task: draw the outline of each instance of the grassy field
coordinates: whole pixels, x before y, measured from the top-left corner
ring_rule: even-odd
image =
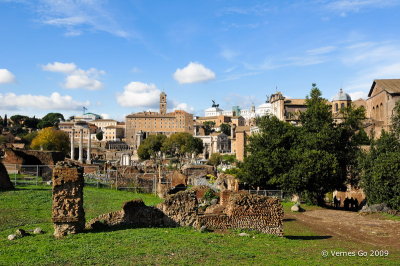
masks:
[[[238,237],[238,231],[233,231],[221,233],[201,233],[189,228],[151,228],[129,229],[94,233],[90,232],[69,236],[58,241],[52,237],[51,210],[51,192],[48,187],[20,187],[16,191],[0,192],[0,265],[57,265],[61,264],[76,265],[101,264],[112,265],[185,264],[225,265],[238,264],[252,265],[291,264],[369,264],[374,265],[379,264],[398,265],[400,257],[398,251],[392,251],[388,257],[346,257],[321,256],[322,250],[333,251],[355,251],[362,250],[369,251],[372,247],[357,243],[334,240],[329,236],[320,235],[303,226],[295,220],[285,220],[284,225],[285,237],[282,238],[251,232],[249,237]],[[85,197],[84,202],[87,220],[103,213],[121,209],[122,203],[133,198],[141,198],[149,205],[157,204],[161,200],[153,196],[106,189],[85,188]],[[12,241],[7,241],[6,237],[18,228],[30,230],[40,227],[47,232],[42,235],[33,235]],[[285,211],[289,208],[289,204],[284,204]]]

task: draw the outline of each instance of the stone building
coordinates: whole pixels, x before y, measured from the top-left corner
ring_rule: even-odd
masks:
[[[238,106],[233,106],[231,110],[225,110],[221,109],[218,105],[213,104],[213,106],[209,108],[205,109],[205,116],[201,119],[215,119],[222,116],[227,117],[243,117],[247,125],[251,122],[248,122],[255,119],[258,117],[264,116],[272,113],[272,107],[270,103],[268,98],[266,102],[258,106],[253,105],[248,109],[242,109]]]
[[[87,113],[85,111],[83,115],[78,116],[74,116],[74,121],[83,121],[90,122],[101,119],[101,116],[97,114],[93,113]],[[84,111],[87,109],[85,107]]]
[[[272,109],[271,113],[276,116],[280,120],[290,122],[294,124],[299,124],[299,114],[307,109],[306,103],[306,99],[288,99],[283,96],[281,92],[276,93],[270,96],[271,110]]]
[[[210,121],[215,123],[215,127],[220,127],[222,123],[223,124],[230,124],[231,122],[231,118],[233,117],[223,115],[219,115],[217,116],[212,116],[198,117],[197,116],[196,121],[198,124],[202,124],[207,121]]]
[[[102,130],[106,127],[111,126],[117,126],[118,122],[116,120],[110,119],[98,119],[90,122],[99,128],[101,130]]]
[[[331,107],[332,112],[335,122],[339,123],[343,121],[343,113],[341,112],[344,108],[349,107],[352,105],[352,100],[349,94],[345,93],[341,88],[338,94],[337,94],[332,98]]]
[[[371,123],[367,129],[367,132],[375,131],[375,137],[379,137],[382,129],[389,132],[391,125],[391,119],[393,115],[393,110],[395,106],[396,102],[400,100],[400,79],[378,79],[373,81],[372,85],[368,94],[368,98],[366,102],[366,115],[371,121]]]
[[[103,140],[108,141],[121,141],[124,137],[124,135],[125,131],[123,127],[119,127],[118,125],[111,125],[103,128]]]
[[[60,122],[59,125],[59,129],[66,132],[71,138],[72,133],[74,133],[74,139],[79,139],[80,137],[80,133],[79,129],[83,128],[83,134],[87,137],[90,133],[91,140],[96,140],[96,134],[98,131],[98,127],[93,124],[85,122],[86,121],[80,120],[82,121],[72,122]],[[81,126],[84,125],[84,127]]]
[[[209,135],[195,135],[194,137],[201,139],[203,143],[203,157],[204,159],[208,159],[211,154],[214,153],[230,153],[231,151],[231,141],[229,137],[226,134],[218,132],[215,132]]]
[[[167,96],[164,92],[160,94],[160,112],[141,112],[127,115],[125,120],[126,130],[126,142],[130,145],[135,148],[139,146],[141,141],[151,134],[161,134],[170,135],[179,132],[185,132],[193,134],[193,115],[181,110],[176,110],[173,112],[167,113]]]

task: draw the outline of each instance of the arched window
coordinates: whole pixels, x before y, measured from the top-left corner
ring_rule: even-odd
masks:
[[[343,103],[341,103],[341,109],[344,109],[345,108],[345,104]]]
[[[380,105],[380,116],[381,120],[384,120],[384,110],[382,102]]]
[[[376,118],[379,122],[380,118],[380,114],[379,105],[377,105],[376,108]]]
[[[338,103],[336,103],[335,106],[335,111],[338,112]]]

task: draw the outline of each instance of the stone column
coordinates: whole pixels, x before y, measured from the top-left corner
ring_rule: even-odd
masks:
[[[79,162],[83,163],[83,130],[82,128],[78,131],[80,131],[79,149],[79,159],[78,157]]]
[[[87,153],[87,162],[85,163],[90,164],[91,164],[91,137],[90,130],[89,128],[88,137]]]
[[[52,183],[53,186],[52,191],[52,219],[54,226],[54,236],[58,238],[70,234],[75,234],[83,231],[85,226],[85,215],[83,207],[83,189],[84,183],[83,168],[73,163],[62,161],[57,163],[53,170]]]
[[[75,159],[74,156],[75,158],[74,153],[74,141],[75,129],[72,129],[71,138],[71,159],[73,160]]]

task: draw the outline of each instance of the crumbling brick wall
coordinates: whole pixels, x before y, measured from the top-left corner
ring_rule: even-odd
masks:
[[[202,215],[199,211],[199,202],[196,193],[198,190],[194,189],[179,192],[175,194],[167,196],[164,202],[154,207],[145,206],[141,200],[135,200],[124,203],[123,210],[109,213],[102,215],[90,221],[86,227],[93,229],[99,229],[117,226],[138,227],[154,227],[191,226],[197,228],[205,226],[209,229],[246,229],[257,230],[261,232],[281,236],[283,235],[282,221],[283,217],[283,208],[278,199],[244,193],[225,193],[227,198],[224,205],[212,205],[206,209],[206,214]]]
[[[163,203],[162,203],[157,206],[163,213],[169,217],[178,224],[182,226],[190,226],[197,227],[198,223],[198,201],[196,196],[196,192],[192,191],[182,191],[172,195],[168,195]]]
[[[89,221],[86,225],[86,229],[93,229],[97,230],[114,227],[128,227],[132,228],[155,227],[174,227],[178,225],[160,210],[154,207],[150,206],[146,206],[141,199],[134,199],[123,204],[122,210],[117,211],[104,214],[100,216]]]
[[[0,164],[0,190],[9,190],[15,188],[10,180],[8,173],[5,167],[1,162]]]
[[[228,201],[226,204],[222,214],[206,214],[199,217],[199,226],[205,226],[211,229],[247,229],[256,230],[264,233],[282,236],[283,234],[283,214],[284,216],[283,208],[278,199],[255,195],[238,193],[236,194],[230,194]],[[225,195],[229,195],[227,192]]]
[[[53,187],[52,192],[53,196],[52,209],[52,218],[54,225],[54,236],[59,237],[80,232],[84,229],[85,223],[85,215],[83,207],[83,189],[84,183],[83,168],[70,162],[58,162],[53,170],[53,176],[52,181]]]
[[[8,164],[31,165],[54,165],[58,162],[64,160],[65,156],[62,152],[50,151],[25,150],[24,150],[5,149],[5,153],[3,161],[4,164]]]

